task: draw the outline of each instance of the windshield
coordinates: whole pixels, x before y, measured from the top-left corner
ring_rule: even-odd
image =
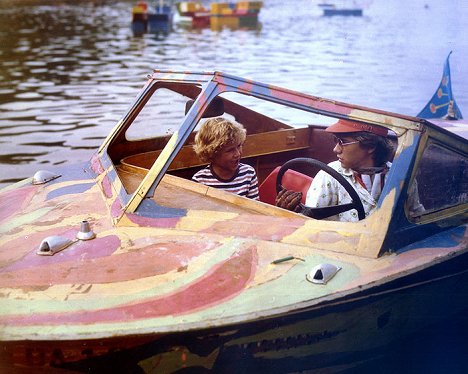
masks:
[[[222,92],[208,102],[199,99],[202,87],[195,84],[169,83],[157,83],[148,89],[147,95],[133,111],[127,124],[109,147],[109,151],[123,187],[129,196],[141,190],[159,206],[171,209],[208,209],[226,212],[233,211],[245,211],[258,214],[280,214],[275,202],[279,186],[283,181],[277,181],[279,167],[294,158],[313,158],[325,164],[333,163],[332,168],[339,168],[347,158],[340,159],[337,149],[345,153],[352,148],[360,148],[348,145],[362,141],[352,139],[352,134],[337,144],[337,137],[325,130],[339,119],[315,113],[302,104],[286,105],[271,97],[266,99],[237,92]],[[245,134],[237,147],[217,149],[212,158],[204,156],[197,151],[196,135],[213,121],[238,125]],[[315,175],[322,169],[316,165],[299,163],[291,171],[287,171],[282,187],[294,189],[300,183],[301,204],[311,205],[307,200]],[[326,184],[335,186],[337,199],[332,190],[323,193],[332,194],[326,205],[350,204],[354,201],[360,201],[359,197],[339,199],[342,184],[332,176]],[[216,164],[215,157],[230,149],[237,153],[232,160],[226,162],[233,165],[226,175],[224,165]],[[357,214],[355,206],[348,209],[349,213],[336,211],[330,219],[362,219],[365,213]],[[376,195],[363,199],[366,215],[376,208],[381,188]],[[238,197],[225,193],[227,191],[269,204],[271,209],[257,207],[254,201],[239,201]],[[305,182],[289,182],[293,171],[303,175]],[[248,182],[237,178],[239,173],[251,175]],[[353,187],[360,188],[352,174],[351,180]],[[364,186],[362,194],[370,194],[371,188]],[[244,187],[258,190],[245,192]],[[319,204],[314,201],[312,208]],[[328,217],[321,213],[319,217]],[[212,194],[212,199],[205,198]]]

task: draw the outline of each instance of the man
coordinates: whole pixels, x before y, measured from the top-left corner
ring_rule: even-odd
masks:
[[[342,119],[325,130],[334,134],[335,144],[333,151],[337,156],[338,160],[328,164],[347,179],[357,192],[362,202],[366,216],[372,213],[376,207],[385,182],[386,175],[391,165],[389,161],[393,155],[393,145],[387,137],[388,129],[381,127]],[[315,177],[307,193],[305,205],[311,207],[323,207],[351,203],[351,198],[344,188],[332,177],[324,171],[319,171]],[[277,196],[276,205],[289,210],[296,210],[303,193],[283,190]],[[347,221],[358,221],[358,216],[355,209],[350,210],[328,218],[332,220]]]

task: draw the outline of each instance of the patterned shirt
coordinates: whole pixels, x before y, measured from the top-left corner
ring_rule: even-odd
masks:
[[[310,187],[307,193],[305,205],[311,207],[323,207],[341,204],[351,203],[352,199],[343,187],[332,177],[327,173],[321,170],[317,174],[314,178]],[[365,187],[368,183],[363,184],[351,169],[344,169],[339,161],[335,161],[327,164],[341,174],[354,188],[357,192],[363,205],[366,217],[372,213],[376,209],[378,198],[380,197],[381,189],[385,181],[386,174],[382,176],[376,175],[380,183],[374,184],[371,186]],[[327,218],[329,220],[335,220],[349,222],[359,221],[356,209],[352,209]],[[391,163],[387,163],[387,167],[391,167]]]
[[[252,166],[240,163],[236,174],[230,180],[223,180],[214,174],[210,165],[199,171],[192,177],[192,180],[214,188],[221,189],[242,196],[252,199],[257,200],[259,199],[258,185],[258,181],[255,170]]]

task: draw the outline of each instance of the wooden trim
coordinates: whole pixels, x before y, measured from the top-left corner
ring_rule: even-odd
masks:
[[[309,128],[299,128],[297,129],[289,129],[257,134],[248,135],[243,148],[243,158],[253,157],[301,149],[305,149],[309,147]],[[122,167],[127,171],[139,173],[149,170],[154,163],[162,150],[155,150],[157,151],[146,152],[126,157],[121,160]],[[168,170],[177,170],[206,165],[200,161],[191,144],[182,147],[180,151],[170,166]]]

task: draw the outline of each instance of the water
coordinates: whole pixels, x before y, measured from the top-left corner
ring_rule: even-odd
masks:
[[[419,112],[436,89],[447,53],[452,49],[451,63],[454,94],[462,111],[468,116],[467,69],[465,61],[468,56],[467,22],[468,4],[462,0],[443,2],[435,0],[415,0],[367,1],[364,5],[364,17],[322,17],[320,10],[312,0],[265,0],[260,15],[261,27],[255,30],[193,30],[176,22],[173,32],[166,37],[133,37],[129,25],[132,1],[114,0],[75,1],[65,0],[2,0],[0,4],[0,186],[31,176],[36,170],[87,160],[126,109],[143,84],[146,76],[153,68],[164,69],[206,71],[219,70],[337,100],[413,115]]]

